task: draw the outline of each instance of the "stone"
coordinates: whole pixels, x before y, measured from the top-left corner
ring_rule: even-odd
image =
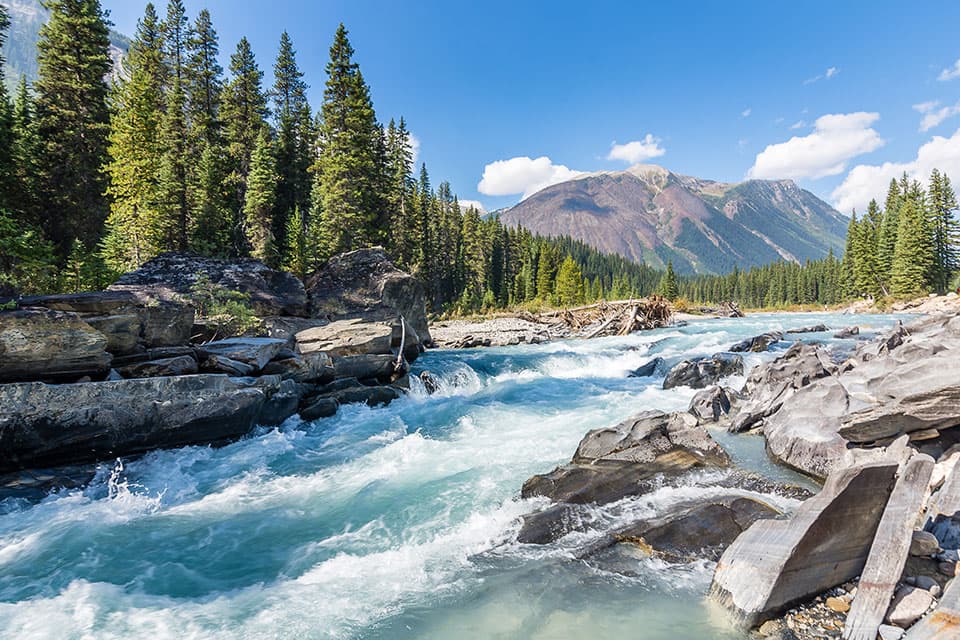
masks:
[[[747,627],[755,627],[801,602],[860,574],[866,562],[868,553],[892,488],[897,467],[896,463],[876,463],[859,467],[839,469],[829,476],[821,492],[801,505],[789,520],[759,520],[740,535],[724,553],[717,565],[710,590],[711,597],[729,609],[738,623]]]
[[[860,330],[858,326],[852,326],[843,329],[835,333],[833,337],[837,339],[845,339],[854,337],[860,334]]]
[[[797,334],[810,333],[825,332],[830,331],[829,327],[823,324],[814,325],[805,327],[789,329],[784,333],[791,334]]]
[[[879,626],[878,633],[880,640],[900,640],[904,635],[905,631],[899,627],[884,624]]]
[[[652,489],[658,476],[674,477],[696,467],[724,467],[730,464],[729,457],[689,413],[668,414],[649,410],[612,427],[591,431],[583,438],[570,464],[558,467],[548,474],[533,476],[523,484],[522,497],[546,496],[556,501],[578,504],[592,503],[603,504],[618,500],[628,495],[639,495]]]
[[[325,325],[307,329],[296,334],[297,349],[302,353],[309,353],[319,351],[325,352],[334,357],[338,356],[380,354],[392,355],[393,329],[387,322],[367,322],[358,318],[335,321]]]
[[[285,341],[272,338],[243,338],[233,338],[206,343],[198,348],[198,355],[202,358],[213,355],[245,363],[253,367],[257,371],[261,370],[285,347]]]
[[[75,313],[42,309],[21,309],[0,312],[0,382],[15,381],[46,380],[54,381],[76,379],[86,375],[103,378],[109,371],[112,359],[110,354],[105,351],[108,341],[104,335],[85,322]]]
[[[935,597],[941,593],[940,585],[932,578],[928,576],[916,576],[912,585],[931,592]]]
[[[270,362],[261,370],[265,374],[274,374],[279,375],[284,379],[289,379],[299,382],[306,383],[325,384],[333,380],[335,375],[332,359],[324,352],[318,351],[305,354],[294,354],[291,358],[277,359]]]
[[[84,317],[84,321],[92,327],[104,334],[107,339],[105,350],[116,356],[130,354],[136,352],[140,344],[141,322],[140,316],[134,313],[116,315]]]
[[[734,352],[763,352],[769,350],[772,345],[783,340],[783,335],[781,332],[773,331],[746,339],[731,346],[727,351]]]
[[[847,440],[858,444],[875,442],[903,434],[933,429],[948,429],[960,425],[960,384],[945,384],[926,388],[918,392],[896,397],[885,403],[852,413],[844,419],[839,431],[840,435]]]
[[[910,555],[914,556],[929,557],[937,554],[940,550],[939,542],[935,535],[926,531],[913,531],[909,551]]]
[[[847,618],[843,634],[844,640],[875,640],[879,626],[883,621],[897,584],[903,572],[912,543],[911,533],[922,506],[934,462],[932,458],[923,454],[915,454],[903,468],[884,511],[871,547],[869,555],[861,576],[858,594]]]
[[[902,628],[908,628],[924,615],[934,602],[934,598],[929,591],[909,586],[902,586],[897,592],[886,614],[886,622]]]
[[[332,320],[360,318],[368,322],[393,322],[401,315],[413,329],[423,345],[429,345],[431,340],[426,313],[426,298],[423,285],[415,278],[397,268],[387,256],[383,248],[374,247],[354,251],[334,256],[317,272],[309,277],[307,283],[313,316]]]
[[[129,365],[120,369],[121,375],[126,378],[144,378],[166,376],[179,376],[195,374],[199,372],[197,361],[191,356],[185,355],[176,357],[150,361]]]
[[[942,486],[931,496],[925,517],[924,530],[933,534],[937,539],[940,547],[944,549],[960,549],[960,467],[956,467],[946,478]]]
[[[201,374],[196,375],[56,385],[34,382],[0,385],[0,403],[6,410],[0,414],[0,472],[108,460],[161,448],[198,444],[218,444],[244,436],[254,425],[269,394],[279,388],[280,378],[259,378],[255,388],[248,380]]]
[[[839,613],[847,613],[850,609],[850,604],[844,599],[837,597],[828,597],[825,602],[825,605],[832,611]]]
[[[222,356],[214,355],[207,355],[200,364],[200,370],[206,373],[221,373],[231,376],[242,377],[251,376],[256,373],[256,368],[252,365]],[[265,371],[263,373],[275,373]]]
[[[702,421],[715,422],[719,421],[721,417],[730,413],[731,407],[731,401],[726,389],[719,386],[714,386],[697,393],[692,399],[687,411]]]
[[[939,562],[938,565],[938,570],[940,574],[950,577],[956,576],[958,571],[958,564],[955,562]]]
[[[187,253],[168,252],[160,255],[145,263],[137,270],[124,275],[107,290],[113,292],[130,292],[136,295],[156,300],[181,302],[190,298],[198,277],[204,275],[214,284],[228,290],[247,294],[250,305],[259,316],[309,316],[308,301],[303,284],[292,274],[271,269],[258,260],[248,259],[220,260]]]
[[[906,636],[906,640],[951,640],[960,637],[960,580],[954,579],[948,584],[938,605],[933,611],[924,617],[911,628]],[[921,605],[918,601],[917,606]]]
[[[670,369],[663,382],[663,389],[668,389],[680,386],[687,386],[697,389],[704,388],[715,383],[724,377],[743,373],[743,360],[741,356],[728,356],[721,354],[717,354],[709,358],[700,358],[684,360]]]
[[[628,374],[628,377],[650,377],[662,372],[665,365],[665,360],[661,357],[656,357],[642,365]]]
[[[151,302],[142,308],[141,315],[142,326],[141,331],[144,344],[147,348],[169,347],[189,344],[194,324],[195,314],[193,307],[177,302],[169,301]]]
[[[316,419],[316,417],[327,417],[332,405],[329,403],[317,404],[323,401],[334,400],[338,406],[355,403],[364,403],[371,407],[386,405],[400,397],[402,392],[394,386],[366,386],[359,383],[353,386],[325,392],[307,399],[305,408],[300,415],[306,419]]]
[[[406,373],[407,369],[405,363],[401,362],[401,367],[397,369],[397,358],[391,355],[359,355],[333,358],[334,374],[336,378],[375,379],[390,382]]]
[[[432,395],[441,389],[441,380],[430,372],[425,370],[420,373],[419,378],[427,394]]]
[[[306,421],[311,421],[332,416],[336,414],[340,406],[336,398],[330,397],[320,397],[309,403],[305,408],[300,411],[300,417]]]
[[[302,399],[308,392],[311,386],[298,383],[292,380],[283,380],[276,389],[271,393],[261,409],[256,420],[257,424],[263,426],[274,426],[282,424],[288,418],[296,414]]]

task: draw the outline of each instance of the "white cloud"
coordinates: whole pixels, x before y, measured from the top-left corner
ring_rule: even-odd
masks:
[[[899,178],[905,171],[911,178],[926,181],[933,168],[937,168],[956,179],[960,179],[960,128],[949,138],[935,136],[919,148],[915,160],[903,163],[887,162],[881,165],[858,165],[852,169],[841,184],[831,193],[831,199],[838,210],[849,214],[854,208],[863,211],[871,199],[882,199],[885,195],[890,179]]]
[[[949,81],[960,77],[960,58],[952,66],[942,70],[938,77],[938,81]]]
[[[856,112],[848,114],[830,114],[822,116],[815,121],[813,132],[805,136],[795,136],[786,142],[770,145],[757,155],[754,164],[748,172],[748,178],[792,179],[807,178],[815,179],[842,173],[846,168],[847,162],[856,156],[876,150],[886,143],[871,126],[880,118],[878,113]]]
[[[523,199],[548,186],[572,179],[584,174],[584,172],[572,170],[563,165],[556,165],[548,157],[544,156],[532,159],[526,156],[496,161],[485,166],[482,179],[478,185],[478,191],[483,194],[493,196],[501,196],[521,194]]]
[[[836,66],[831,66],[824,71],[824,73],[816,75],[816,76],[806,79],[803,84],[806,85],[812,84],[824,79],[828,80],[834,77],[839,74],[840,70]]]
[[[486,214],[487,210],[481,202],[476,200],[460,199],[459,202],[462,211],[466,211],[467,209],[472,208],[477,209],[478,212],[482,214]]]
[[[648,133],[643,139],[622,144],[612,143],[610,152],[607,157],[608,160],[618,160],[633,164],[664,155],[666,151],[660,145],[661,140]]]
[[[923,114],[919,128],[920,132],[925,132],[937,126],[947,119],[960,113],[960,102],[952,106],[946,106],[940,107],[940,101],[931,101],[913,105],[913,109]]]
[[[790,130],[795,130],[803,128],[807,126],[807,123],[803,120],[799,120],[790,126]]]
[[[746,118],[750,116],[752,112],[752,108],[747,107],[749,108],[747,108],[741,112],[741,117]]]
[[[421,143],[419,139],[414,134],[410,133],[409,136],[409,146],[411,154],[412,160],[412,164],[416,165],[419,158]]]

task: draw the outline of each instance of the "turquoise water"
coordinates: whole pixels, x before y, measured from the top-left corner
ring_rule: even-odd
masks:
[[[600,533],[575,533],[545,547],[516,544],[518,517],[543,503],[518,499],[523,480],[569,459],[586,430],[615,423],[643,409],[685,410],[693,390],[660,390],[661,378],[627,378],[627,372],[657,355],[673,360],[720,351],[737,340],[773,329],[824,323],[836,328],[858,323],[868,333],[892,326],[894,317],[787,314],[734,320],[707,320],[626,337],[480,350],[430,352],[415,364],[441,377],[442,390],[431,397],[419,390],[383,409],[347,406],[334,418],[303,424],[297,418],[223,448],[189,447],[104,467],[89,488],[52,494],[40,503],[0,502],[0,638],[97,638],[564,639],[607,636],[652,639],[742,638],[702,599],[714,567],[707,561],[675,566],[640,557],[616,569],[573,559],[576,550]],[[601,529],[657,512],[673,502],[712,491],[697,484],[717,476],[695,475],[687,484],[594,510]],[[767,461],[760,437],[715,434],[739,464],[780,480],[797,481],[796,475]],[[854,343],[811,333],[803,339],[828,341],[834,349],[850,349]],[[783,509],[795,509],[796,501],[767,495]],[[775,354],[748,354],[748,367]]]

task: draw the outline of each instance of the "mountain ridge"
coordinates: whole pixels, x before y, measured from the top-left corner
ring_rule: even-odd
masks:
[[[829,252],[842,253],[848,220],[823,200],[789,180],[749,180],[737,183],[727,183],[675,173],[659,165],[641,164],[619,171],[602,171],[585,174],[543,189],[500,214],[505,224],[524,227],[540,235],[565,235],[583,241],[600,250],[661,268],[670,260],[680,273],[726,273],[735,267],[746,268],[785,259],[797,262],[825,257]]]

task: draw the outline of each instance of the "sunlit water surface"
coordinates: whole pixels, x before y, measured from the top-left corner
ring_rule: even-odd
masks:
[[[442,378],[442,391],[429,397],[420,388],[386,408],[344,407],[336,417],[305,424],[296,419],[223,448],[194,447],[157,452],[119,467],[106,466],[87,489],[54,493],[38,504],[12,500],[0,503],[0,638],[167,638],[568,639],[594,637],[661,639],[741,638],[703,598],[714,566],[707,560],[678,566],[639,557],[624,572],[573,559],[574,551],[599,533],[574,533],[546,547],[517,544],[518,517],[543,503],[518,498],[523,480],[569,459],[586,430],[613,424],[643,409],[685,410],[694,390],[660,390],[662,378],[628,378],[627,373],[658,354],[670,361],[722,351],[738,340],[767,331],[823,323],[836,328],[859,323],[866,335],[892,326],[894,317],[786,313],[735,320],[705,320],[625,337],[468,351],[433,351],[415,363]],[[612,527],[708,491],[695,483],[712,478],[694,476],[690,483],[596,510],[596,518]],[[766,459],[761,438],[714,433],[740,465],[781,481],[804,481]],[[802,339],[826,342],[841,353],[855,344],[826,334],[805,334]],[[783,343],[772,353],[747,355],[747,369],[787,347]],[[765,497],[787,511],[797,502],[771,494]]]

